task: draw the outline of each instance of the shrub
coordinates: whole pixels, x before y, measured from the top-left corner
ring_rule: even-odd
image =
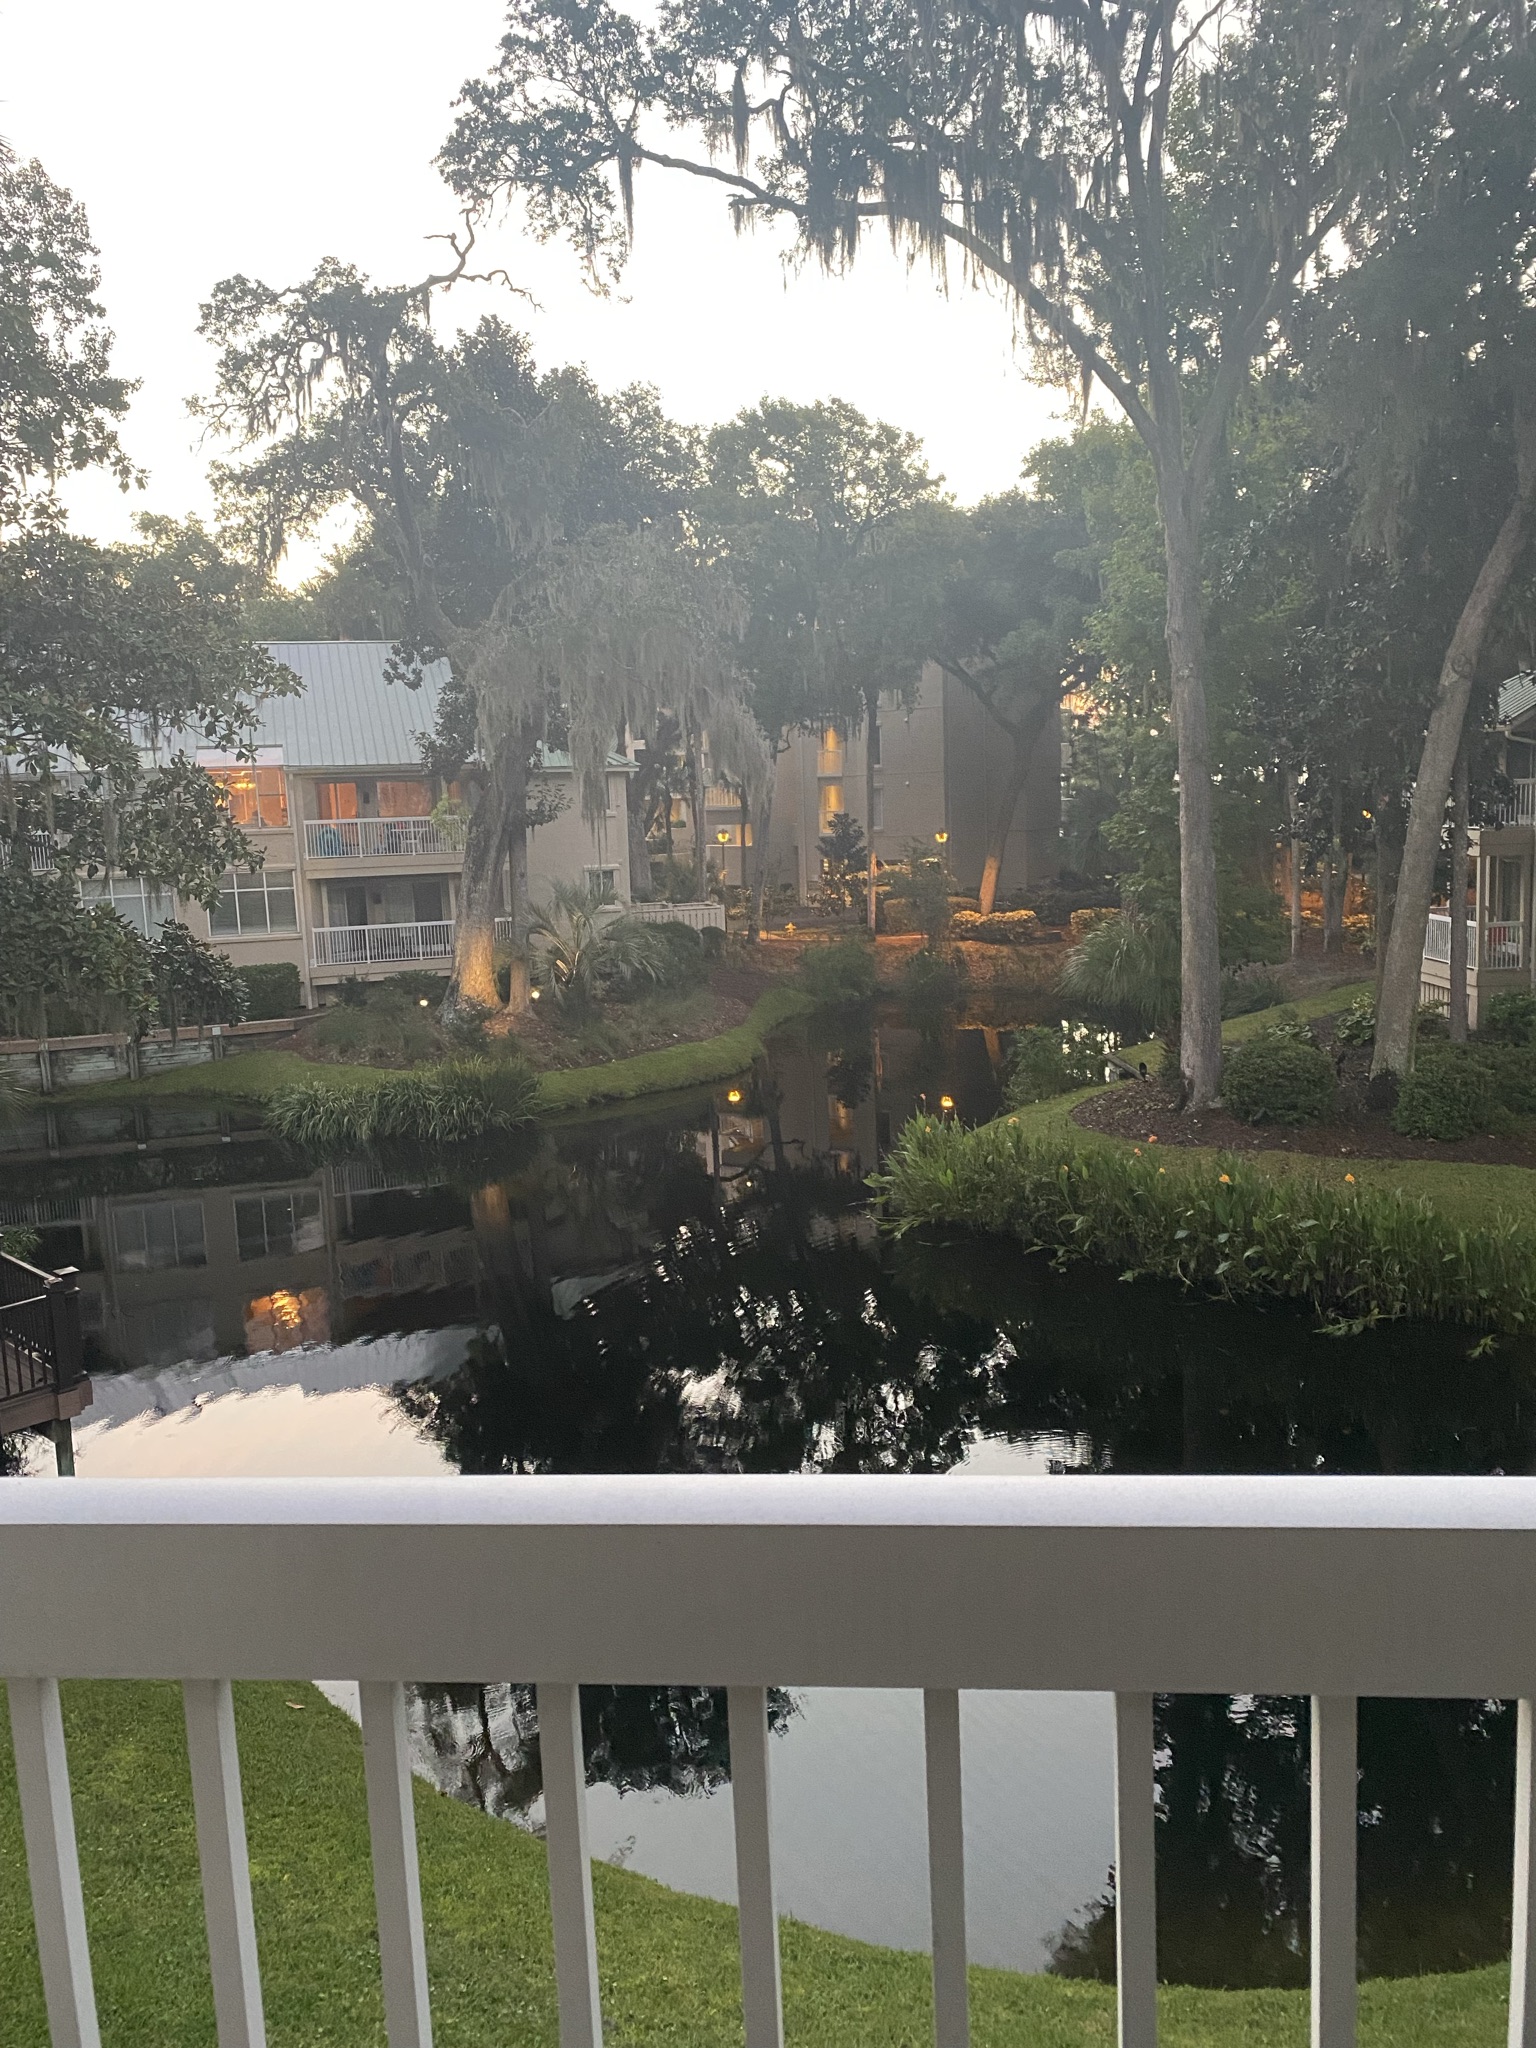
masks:
[[[1164,1029],[1177,1014],[1180,1000],[1179,940],[1167,925],[1126,912],[1111,913],[1088,929],[1067,958],[1060,979],[1061,992],[1076,1006],[1127,1032],[1154,1032]]]
[[[1517,1116],[1536,1116],[1536,1046],[1524,1044],[1494,1044],[1482,1049],[1482,1057],[1489,1070],[1496,1100],[1500,1107]]]
[[[1019,1030],[1010,1058],[1004,1097],[1010,1107],[1018,1107],[1100,1082],[1104,1076],[1104,1057],[1095,1037],[1082,1026],[1053,1027],[1036,1025]]]
[[[1419,1040],[1449,1039],[1449,1022],[1448,1009],[1436,1000],[1419,1004],[1415,1013],[1415,1031]]]
[[[665,922],[647,926],[653,954],[653,971],[657,985],[670,988],[682,988],[699,985],[706,979],[711,962],[720,956],[724,935],[712,927],[698,932],[683,923]]]
[[[439,1008],[448,988],[448,977],[430,970],[417,968],[403,970],[392,976],[383,987],[416,1004],[425,999],[433,1009]]]
[[[252,1019],[282,1018],[300,1014],[302,1009],[302,993],[299,969],[295,963],[276,962],[242,966],[236,970],[246,985],[248,1000],[247,1016]]]
[[[1375,1028],[1375,997],[1363,994],[1354,999],[1337,1019],[1334,1032],[1336,1042],[1347,1047],[1362,1047],[1373,1043]]]
[[[888,869],[889,881],[885,905],[887,931],[921,931],[931,947],[937,945],[948,929],[952,910],[950,881],[939,860],[916,843],[909,849],[904,872]]]
[[[161,924],[159,937],[147,948],[150,971],[162,1021],[170,1028],[173,1038],[183,1024],[238,1023],[248,1015],[249,992],[244,980],[227,956],[193,934],[184,924],[168,920]]]
[[[1033,1139],[1024,1123],[1003,1118],[974,1130],[921,1117],[907,1124],[888,1158],[888,1171],[877,1184],[900,1229],[927,1222],[1009,1233],[1063,1265],[1085,1258],[1110,1262],[1129,1277],[1162,1277],[1233,1300],[1275,1298],[1307,1302],[1339,1331],[1393,1316],[1440,1320],[1492,1331],[1519,1332],[1536,1324],[1536,1233],[1527,1222],[1496,1215],[1472,1229],[1458,1227],[1421,1198],[1354,1185],[1344,1174],[1273,1176],[1236,1157],[1181,1159],[1161,1146],[1137,1156],[1125,1147],[1072,1148]]]
[[[1498,1114],[1494,1085],[1488,1062],[1478,1049],[1447,1044],[1430,1044],[1420,1048],[1413,1070],[1402,1080],[1392,1122],[1399,1133],[1417,1138],[1452,1141],[1487,1132]]]
[[[807,947],[801,959],[799,977],[802,986],[817,1002],[828,1006],[845,1007],[868,1001],[876,992],[877,974],[873,949],[861,939],[849,937],[827,944]]]
[[[461,996],[449,1015],[438,1019],[438,1031],[444,1043],[454,1051],[469,1054],[485,1050],[487,1024],[494,1013],[490,1006]]]
[[[1536,993],[1511,990],[1492,997],[1481,1009],[1477,1037],[1484,1043],[1528,1047],[1536,1040]]]
[[[922,1031],[933,1031],[942,1025],[947,1012],[959,1002],[966,986],[966,976],[962,963],[941,953],[926,948],[910,956],[902,975],[900,993],[911,1020]]]
[[[340,1003],[321,1012],[307,1029],[311,1046],[328,1059],[376,1064],[425,1059],[437,1048],[431,1013],[398,991],[391,982],[367,988],[363,999],[345,997]]]
[[[1232,1114],[1250,1123],[1265,1121],[1294,1124],[1326,1120],[1334,1110],[1335,1078],[1332,1062],[1319,1046],[1283,1027],[1261,1033],[1224,1055],[1222,1083],[1223,1100]]]
[[[375,1084],[340,1087],[317,1079],[296,1082],[272,1095],[266,1106],[266,1121],[279,1136],[317,1150],[348,1149],[395,1137],[444,1144],[509,1130],[532,1119],[540,1084],[524,1059],[511,1057],[500,1060],[464,1059],[393,1075]]]
[[[1071,939],[1074,943],[1080,941],[1091,931],[1108,921],[1121,915],[1118,907],[1100,904],[1074,909],[1069,913],[1068,926]]]
[[[1029,908],[1004,912],[995,911],[987,915],[967,910],[955,912],[952,919],[952,934],[955,938],[986,944],[1024,944],[1039,934],[1039,920],[1035,912]]]

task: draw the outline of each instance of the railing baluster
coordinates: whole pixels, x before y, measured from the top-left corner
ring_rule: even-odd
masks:
[[[578,1686],[540,1683],[536,1690],[546,1818],[546,1839],[558,1999],[560,2048],[602,2048],[603,2037],[597,1967],[586,1805],[585,1769]]]
[[[730,1687],[727,1694],[739,1914],[739,1932],[746,2048],[783,2048],[781,1971],[777,1912],[772,1860],[772,1818],[766,1691],[756,1687]]]
[[[100,2048],[58,1687],[56,1680],[10,1679],[8,1693],[23,1828],[36,1931],[52,2048]]]
[[[1356,2033],[1357,1971],[1356,1920],[1357,1752],[1357,1702],[1354,1697],[1313,1697],[1311,1704],[1311,2048],[1353,2048]]]
[[[1157,1980],[1154,1727],[1152,1694],[1130,1693],[1115,1695],[1115,1881],[1119,2048],[1155,2048],[1157,2033]]]
[[[187,1680],[182,1688],[219,2048],[264,2048],[265,2031],[231,1684],[220,1680]]]
[[[431,2048],[432,2030],[403,1683],[367,1680],[360,1685],[360,1712],[379,1937],[382,1988],[389,2048]]]
[[[1527,1698],[1518,1702],[1514,1821],[1512,1938],[1508,2048],[1536,2048],[1536,1888],[1533,1884],[1533,1866],[1536,1862],[1536,1796],[1533,1792],[1533,1701]]]
[[[969,2048],[962,1763],[959,1692],[952,1690],[927,1690],[924,1695],[925,1748],[935,2048]]]

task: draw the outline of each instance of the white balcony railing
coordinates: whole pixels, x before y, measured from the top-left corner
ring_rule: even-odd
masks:
[[[711,900],[685,903],[637,902],[607,906],[598,914],[615,918],[626,916],[645,923],[681,923],[695,930],[726,929],[726,913],[721,902]],[[496,919],[495,934],[498,944],[512,944],[514,928],[513,919],[508,917]]]
[[[1536,2002],[1532,1706],[1536,1690],[1536,1480],[1525,1478],[999,1478],[732,1476],[279,1481],[10,1481],[0,1488],[0,1641],[50,2035],[57,2048],[98,2038],[58,1684],[62,1678],[159,1678],[182,1682],[219,2039],[249,2048],[264,2037],[231,1679],[358,1678],[386,2029],[393,2048],[426,2048],[432,2033],[403,1680],[516,1671],[537,1679],[555,1973],[563,2048],[601,2048],[603,2036],[586,1823],[579,1685],[701,1682],[727,1687],[745,2032],[750,2048],[781,2048],[782,2028],[766,1692],[769,1685],[923,1689],[935,2025],[940,2048],[964,2048],[967,2009],[961,1690],[1113,1691],[1119,2035],[1123,2048],[1154,2048],[1157,1998],[1153,1696],[1158,1692],[1311,1695],[1311,2038],[1332,2048],[1354,2041],[1356,1992],[1357,1698],[1364,1696],[1518,1699],[1510,2039],[1528,2041]]]
[[[453,855],[462,851],[461,846],[430,817],[368,818],[305,821],[306,854],[310,860],[376,858],[408,859],[429,855]]]
[[[54,834],[42,829],[25,833],[28,864],[33,874],[51,873],[56,865],[57,854]],[[0,839],[0,869],[10,868],[12,859],[12,841]]]
[[[1468,962],[1492,970],[1519,970],[1523,965],[1523,927],[1519,922],[1501,921],[1488,923],[1483,930],[1481,956],[1479,960],[1476,920],[1468,918]],[[1448,912],[1432,911],[1428,915],[1423,955],[1425,959],[1448,964],[1450,957],[1451,920]]]
[[[423,961],[443,961],[452,959],[455,927],[452,921],[313,928],[313,966],[322,967],[391,965]]]
[[[1516,778],[1513,783],[1515,795],[1513,801],[1498,807],[1497,822],[1503,826],[1536,823],[1536,779],[1526,778]]]

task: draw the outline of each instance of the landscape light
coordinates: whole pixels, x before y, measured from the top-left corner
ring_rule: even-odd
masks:
[[[419,999],[419,1006],[425,1008],[430,1007],[430,1000],[424,997]]]
[[[934,834],[935,842],[941,846],[947,843],[949,835],[946,831],[939,831]]]
[[[946,1094],[941,1096],[940,1101],[941,1110],[947,1113],[953,1111],[955,1105],[953,1096]]]
[[[722,828],[717,831],[716,837],[719,844],[723,846],[728,845],[730,836],[728,829]]]
[[[727,1102],[732,1105],[736,1105],[740,1104],[743,1098],[741,1089],[736,1088],[728,1090],[727,1097]]]

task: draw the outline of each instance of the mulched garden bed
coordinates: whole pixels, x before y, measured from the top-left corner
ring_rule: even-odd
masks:
[[[1393,1130],[1388,1113],[1367,1109],[1364,1098],[1370,1058],[1368,1049],[1338,1049],[1339,1086],[1338,1111],[1329,1123],[1294,1126],[1269,1123],[1250,1125],[1218,1110],[1186,1115],[1179,1108],[1176,1087],[1159,1081],[1126,1081],[1080,1103],[1071,1112],[1072,1120],[1083,1128],[1141,1144],[1150,1140],[1179,1147],[1212,1147],[1235,1152],[1280,1151],[1320,1157],[1397,1158],[1536,1168],[1536,1141],[1526,1134],[1485,1135],[1452,1142],[1409,1138]],[[1332,1053],[1332,1019],[1321,1020],[1314,1033]]]

